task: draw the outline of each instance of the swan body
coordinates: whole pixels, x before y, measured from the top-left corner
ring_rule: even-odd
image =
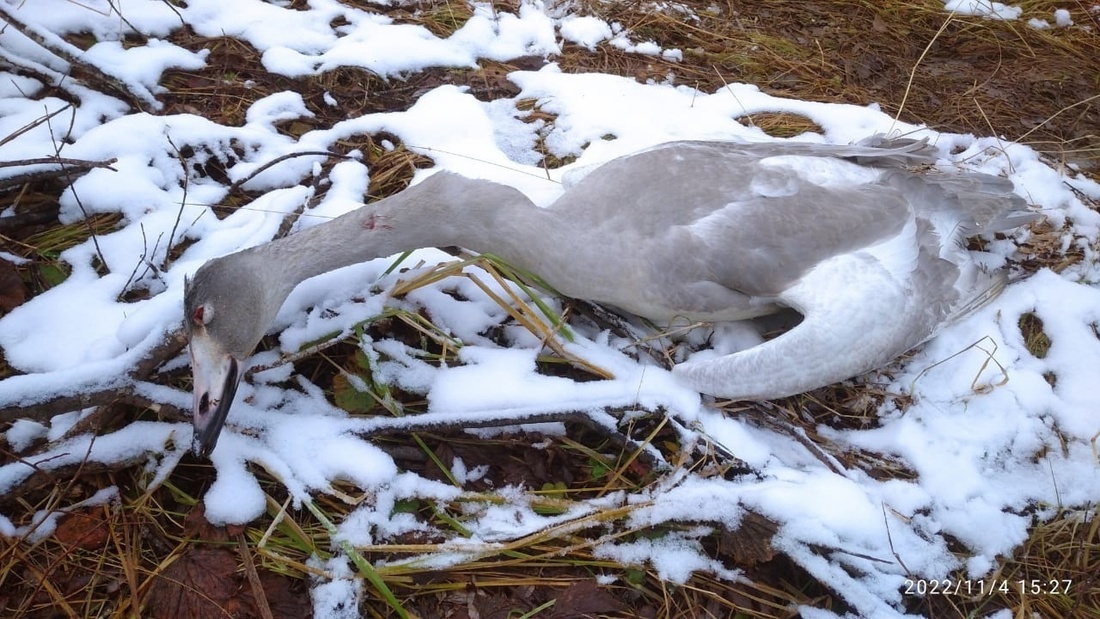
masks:
[[[915,168],[935,162],[934,150],[923,141],[874,139],[850,146],[789,143],[673,142],[613,160],[581,177],[550,206],[541,209],[515,188],[441,171],[398,194],[297,234],[207,262],[186,285],[185,305],[195,383],[194,452],[205,455],[213,448],[235,392],[242,364],[269,327],[286,296],[300,281],[335,268],[422,247],[455,245],[492,254],[538,275],[565,295],[610,305],[656,322],[744,320],[791,308],[805,316],[800,324],[782,336],[735,354],[678,364],[673,373],[700,392],[733,399],[769,399],[803,392],[874,369],[933,336],[939,329],[994,298],[1005,285],[1005,275],[981,270],[964,246],[967,236],[1019,226],[1034,219],[1007,179],[981,174]]]

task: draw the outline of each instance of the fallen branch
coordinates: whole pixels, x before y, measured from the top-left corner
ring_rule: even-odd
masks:
[[[28,183],[40,182],[61,177],[68,183],[96,168],[103,168],[116,171],[112,166],[118,160],[113,158],[108,160],[100,161],[93,161],[54,157],[45,157],[33,159],[14,161],[0,161],[0,169],[20,166],[43,165],[57,164],[57,168],[39,170],[18,174],[0,179],[0,191],[16,187]]]
[[[602,423],[596,416],[601,414],[617,421],[619,417],[613,414],[627,412],[619,409],[606,409],[598,413],[579,411],[564,411],[542,412],[518,415],[513,411],[501,411],[498,415],[491,411],[481,412],[465,415],[459,414],[426,413],[413,416],[363,419],[362,428],[352,431],[358,436],[365,438],[397,434],[450,431],[487,428],[495,428],[545,423],[577,423],[605,437],[618,447],[631,451],[636,451],[641,459],[654,468],[667,469],[672,468],[659,451],[646,443],[637,441],[606,423]]]
[[[55,163],[63,165],[69,165],[78,168],[93,168],[97,167],[115,170],[109,166],[117,162],[116,157],[106,161],[94,161],[55,157],[40,158],[12,161],[0,161],[0,168],[24,166]]]
[[[113,377],[97,385],[93,383],[84,388],[77,388],[73,392],[60,394],[30,403],[19,401],[0,401],[0,423],[9,422],[19,419],[28,419],[44,421],[58,414],[117,403],[126,403],[141,407],[154,408],[163,404],[135,392],[135,386],[144,380],[159,366],[176,355],[186,344],[186,336],[182,328],[169,333],[121,379]]]

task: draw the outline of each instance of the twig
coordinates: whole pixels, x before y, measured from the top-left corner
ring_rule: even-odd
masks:
[[[132,23],[127,19],[116,5],[114,0],[108,0],[108,4],[115,15],[117,15],[118,19],[128,26],[135,35],[140,38],[143,43],[147,42],[148,38]],[[170,7],[170,3],[167,3]]]
[[[913,574],[907,566],[896,548],[893,541],[888,517],[886,509],[886,503],[881,503],[884,524],[890,549],[895,559],[902,568],[907,576],[911,576]]]
[[[135,382],[115,383],[108,387],[90,390],[80,394],[67,394],[31,404],[19,404],[0,406],[0,423],[5,423],[20,419],[28,419],[42,421],[59,414],[92,407],[104,406],[117,403],[158,410],[162,416],[181,419],[187,418],[188,414],[172,406],[161,403],[144,396],[133,393]]]
[[[59,439],[51,441],[52,444],[58,444],[77,436],[84,434],[96,435],[100,429],[107,426],[111,419],[117,416],[117,409],[109,405],[96,407],[91,414],[84,415],[83,417],[64,432]]]
[[[140,223],[139,227],[142,237],[143,245],[143,252],[134,265],[129,276],[116,297],[116,302],[123,302],[125,294],[129,291],[132,283],[145,276],[145,273],[151,271],[156,275],[160,274],[156,266],[148,257],[149,252],[147,239],[145,233],[144,223]],[[155,253],[162,235],[158,237],[151,253]],[[138,271],[143,264],[146,268],[139,277]]]
[[[35,78],[43,84],[50,85],[59,88],[75,100],[79,100],[79,95],[74,92],[74,88],[65,82],[65,75],[51,68],[18,56],[0,46],[0,67],[9,72]],[[0,33],[4,29],[0,28]]]
[[[161,0],[162,5],[163,4],[176,15],[180,22],[181,28],[187,28],[189,27],[187,23],[182,16],[173,3],[167,0]]]
[[[0,423],[10,422],[19,419],[31,419],[39,421],[45,420],[62,413],[123,401],[131,395],[126,386],[119,386],[114,380],[111,387],[71,394],[57,395],[44,401],[27,404],[0,402]]]
[[[15,231],[28,226],[41,225],[55,223],[59,212],[59,207],[54,203],[52,204],[47,204],[45,209],[37,209],[31,212],[25,213],[18,213],[10,216],[0,217],[0,235],[9,231]],[[12,239],[2,239],[8,242]]]
[[[955,11],[951,11],[938,30],[925,47],[911,69],[903,96],[893,120],[890,129],[887,133],[893,132],[894,126],[899,120],[901,115],[905,109],[916,75],[917,70],[921,65],[934,44],[945,31],[955,18]]]
[[[321,183],[327,176],[320,174],[314,176],[311,186],[310,197],[285,217],[281,222],[279,228],[272,240],[283,238],[290,234],[293,227],[300,220],[307,210],[315,208],[321,201],[323,194],[321,187]]]
[[[265,591],[261,582],[243,532],[237,534],[238,547],[249,583],[256,602],[257,608],[262,619],[274,619],[268,602]]]
[[[286,160],[293,158],[307,156],[316,156],[335,157],[345,159],[356,159],[354,157],[329,151],[302,151],[283,155],[269,161],[258,168],[245,177],[233,182],[226,192],[226,195],[231,195],[246,183],[273,166]]]
[[[108,264],[104,256],[98,240],[98,236],[92,224],[92,220],[84,206],[74,186],[76,178],[69,171],[65,164],[60,164],[62,173],[77,205],[84,217],[84,221],[87,227],[98,257],[102,266],[106,268]],[[59,141],[54,133],[52,124],[48,118],[46,124],[49,130],[54,148],[56,158],[60,160],[60,155],[64,142]],[[75,116],[75,110],[70,116],[70,125],[66,135],[71,135]]]
[[[62,166],[57,169],[41,170],[14,175],[0,179],[0,190],[25,184],[47,180],[58,177],[64,177],[68,179],[78,178],[94,168],[104,168],[116,171],[112,166],[117,160],[113,159],[97,162],[55,157],[13,162],[0,162],[0,167],[12,167],[20,165],[38,165],[56,163]],[[66,169],[66,165],[73,166]]]
[[[181,220],[184,209],[187,203],[190,175],[188,169],[187,163],[181,151],[174,143],[169,134],[166,139],[175,152],[182,171],[182,196],[180,202],[180,206],[173,223],[167,243],[165,257],[161,268],[166,271],[169,269],[171,252],[176,231]]]
[[[0,168],[17,167],[45,164],[69,165],[78,168],[106,168],[114,171],[118,171],[110,166],[117,162],[116,157],[103,161],[95,161],[74,159],[55,156],[53,157],[46,157],[12,161],[0,161]]]
[[[156,368],[183,349],[187,343],[187,335],[182,326],[167,333],[163,339],[140,361],[129,374],[137,380],[142,380],[149,376]]]
[[[49,121],[54,116],[72,107],[72,103],[67,103],[53,112],[49,112],[43,116],[34,120],[20,128],[14,131],[0,140],[0,146],[3,146],[38,126]]]
[[[743,411],[763,427],[785,434],[800,444],[814,457],[833,473],[842,477],[847,477],[847,473],[842,464],[807,435],[804,429],[783,420],[784,416],[778,413],[782,408],[771,402],[755,402]]]

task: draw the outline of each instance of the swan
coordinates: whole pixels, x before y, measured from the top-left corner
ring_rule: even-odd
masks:
[[[252,353],[291,290],[303,280],[340,267],[423,247],[454,246],[496,255],[513,265],[538,275],[562,294],[610,306],[663,324],[675,321],[738,321],[792,308],[804,317],[795,328],[775,339],[729,355],[680,363],[671,371],[700,393],[731,399],[764,400],[800,393],[879,368],[998,295],[1007,282],[1005,274],[982,269],[965,247],[967,236],[1017,227],[1035,219],[1006,178],[934,167],[936,149],[925,141],[877,136],[853,145],[777,142],[677,141],[608,161],[585,175],[547,207],[538,207],[514,187],[440,171],[399,193],[293,235],[205,262],[185,283],[185,317],[193,375],[193,453],[206,457],[213,449],[234,397],[245,359]]]

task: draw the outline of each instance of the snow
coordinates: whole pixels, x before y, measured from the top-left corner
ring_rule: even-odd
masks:
[[[337,556],[326,561],[312,559],[309,565],[331,576],[330,578],[315,578],[315,583],[310,592],[313,605],[313,616],[331,619],[357,619],[361,616],[359,610],[363,586],[363,582],[355,577],[346,559]]]
[[[666,410],[688,438],[717,442],[760,474],[730,479],[676,469],[636,496],[610,495],[555,516],[540,515],[521,488],[498,489],[508,504],[470,506],[470,539],[456,539],[452,551],[414,560],[447,566],[512,540],[583,520],[602,510],[630,506],[630,524],[700,523],[658,539],[602,540],[593,554],[629,565],[649,564],[664,578],[679,583],[701,570],[729,580],[740,576],[707,556],[700,541],[712,523],[735,527],[749,509],[780,525],[773,544],[832,588],[863,616],[898,616],[905,577],[943,578],[957,568],[977,579],[987,575],[1023,540],[1032,521],[1065,509],[1094,510],[1100,487],[1092,441],[1098,431],[1095,371],[1100,365],[1100,216],[1078,197],[1100,198],[1100,186],[1070,170],[1051,167],[1027,146],[898,123],[872,106],[828,104],[772,97],[745,83],[710,92],[599,74],[565,74],[552,65],[508,75],[521,92],[513,98],[483,103],[455,85],[433,88],[406,111],[360,115],[294,139],[277,131],[276,123],[310,116],[300,94],[281,92],[252,104],[241,127],[222,126],[197,116],[137,114],[115,98],[68,85],[80,103],[1,146],[3,160],[61,155],[117,162],[80,177],[61,198],[62,221],[79,221],[89,213],[120,213],[124,225],[61,254],[73,272],[66,281],[0,318],[0,345],[9,364],[26,374],[0,381],[0,408],[110,387],[131,389],[154,401],[189,408],[190,393],[129,379],[128,371],[180,321],[184,278],[210,258],[268,241],[287,215],[314,197],[301,182],[320,173],[320,157],[287,158],[246,183],[260,198],[219,221],[210,211],[229,187],[179,166],[178,146],[225,165],[230,182],[243,180],[268,162],[295,151],[323,150],[350,136],[388,131],[441,168],[513,185],[544,205],[561,192],[560,183],[616,156],[674,139],[772,140],[736,119],[764,112],[803,114],[823,129],[798,140],[847,144],[877,132],[927,137],[939,147],[944,164],[1006,176],[1064,234],[1063,247],[1085,256],[1059,273],[1044,270],[1010,285],[1001,297],[873,379],[912,402],[904,410],[889,402],[875,413],[881,423],[869,430],[818,429],[834,448],[884,454],[913,472],[904,479],[879,480],[784,432],[720,413],[662,369],[631,357],[632,343],[580,326],[562,349],[616,377],[583,383],[536,372],[540,341],[524,330],[507,325],[508,349],[483,334],[508,319],[504,310],[468,278],[450,278],[393,300],[386,293],[399,281],[452,257],[431,248],[415,252],[403,266],[427,265],[401,274],[389,258],[340,269],[304,283],[290,296],[273,325],[282,351],[293,352],[329,333],[349,333],[387,307],[424,312],[462,343],[457,362],[440,367],[396,339],[360,340],[377,380],[427,397],[425,423],[503,419],[518,426],[551,412],[585,411],[595,423],[613,424],[607,409]],[[353,65],[393,79],[430,67],[469,67],[481,60],[554,55],[566,41],[592,50],[604,45],[673,58],[679,53],[635,38],[621,26],[527,0],[512,14],[478,3],[471,18],[448,38],[331,0],[314,0],[296,12],[261,0],[126,3],[122,21],[108,0],[40,0],[4,8],[56,40],[64,33],[91,32],[100,42],[83,55],[152,102],[158,78],[168,67],[198,68],[206,58],[164,40],[182,21],[202,36],[236,35],[261,51],[267,69],[295,77]],[[453,500],[462,490],[407,473],[363,436],[380,426],[397,427],[404,421],[351,418],[328,403],[321,389],[286,365],[257,373],[242,385],[225,431],[211,459],[217,477],[204,498],[208,519],[244,523],[264,513],[265,497],[251,470],[262,468],[284,484],[295,505],[349,482],[371,496],[338,525],[341,537],[354,544],[380,543],[425,526],[410,515],[393,514],[396,500]],[[66,435],[89,411],[70,411],[43,424],[19,420],[6,429],[6,441],[25,460],[0,467],[0,493],[34,473],[86,460],[146,464],[160,476],[168,476],[191,439],[188,424],[140,422],[101,437]],[[35,80],[4,73],[0,78],[0,135],[6,136],[64,105]],[[331,169],[327,194],[296,225],[302,229],[355,208],[368,183],[370,167],[352,158]],[[354,616],[362,592],[344,558],[315,563],[332,578],[316,580],[311,591],[316,616]],[[0,32],[0,46],[30,63],[62,74],[68,69],[10,27]],[[1030,353],[1017,324],[1025,313],[1039,317],[1052,344],[1041,360]],[[1021,10],[995,2],[951,0],[946,10],[1001,19],[1017,18]],[[552,155],[577,159],[562,169],[543,171],[534,145],[540,134]],[[555,121],[523,122],[520,100],[535,100]],[[994,265],[1013,255],[1014,243],[994,241],[987,260]],[[460,482],[472,482],[486,472],[456,460],[453,473]],[[131,26],[151,37],[146,44],[120,45]],[[168,249],[187,240],[191,246],[165,268]],[[26,534],[0,514],[0,535]],[[721,327],[719,346],[746,335]],[[251,364],[273,364],[277,351],[256,354]],[[469,265],[465,272],[495,286],[482,268]],[[43,438],[56,442],[37,453],[24,452]],[[121,300],[132,289],[148,291],[138,301]],[[804,616],[835,617],[822,609],[805,609]],[[1072,22],[1061,10],[1053,19],[1061,27]],[[45,533],[52,514],[35,516]]]
[[[153,93],[164,92],[164,88],[157,83],[164,71],[170,68],[178,68],[188,70],[195,70],[204,66],[207,52],[190,52],[172,44],[152,38],[143,47],[126,49],[120,41],[104,41],[95,44],[84,53],[82,58],[110,74],[115,75],[126,66],[124,82],[137,84]]]
[[[33,442],[46,436],[48,429],[47,427],[35,421],[24,419],[18,419],[12,423],[11,427],[5,432],[5,437],[10,447],[15,453],[19,453],[25,450],[33,444]]]
[[[590,50],[595,50],[597,44],[612,37],[613,32],[610,26],[603,20],[593,16],[568,15],[560,21],[560,34],[566,40],[583,46]]]
[[[989,0],[946,0],[945,5],[946,10],[962,15],[979,16],[993,19],[1012,20],[1017,19],[1023,11],[1020,7],[1007,5]]]

